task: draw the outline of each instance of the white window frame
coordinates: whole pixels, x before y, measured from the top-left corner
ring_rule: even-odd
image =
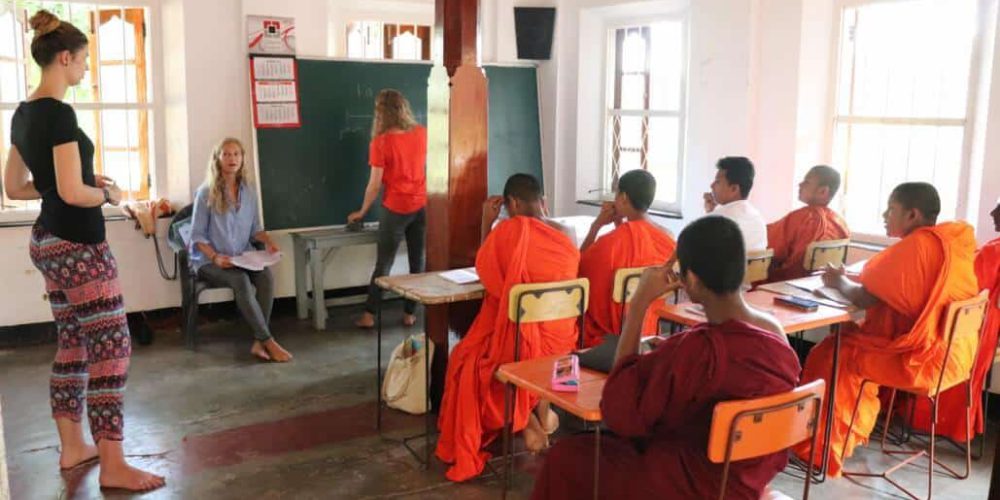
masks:
[[[689,19],[687,15],[672,15],[647,18],[634,18],[605,23],[605,34],[604,83],[602,108],[601,143],[600,147],[601,157],[599,170],[601,191],[610,194],[611,164],[611,145],[609,125],[612,116],[677,117],[680,136],[678,143],[676,201],[672,203],[655,200],[651,206],[651,210],[667,214],[680,216],[683,206],[687,134],[688,97],[688,82],[690,55],[689,32]],[[617,63],[615,59],[615,32],[620,29],[648,26],[664,22],[677,22],[681,25],[682,55],[679,106],[677,111],[659,111],[651,110],[643,111],[617,110],[612,108]]]
[[[965,119],[851,116],[839,117],[838,111],[841,52],[841,37],[844,31],[845,9],[883,3],[900,3],[912,0],[834,0],[834,12],[831,38],[829,84],[827,108],[827,127],[824,147],[828,160],[832,162],[837,123],[866,124],[935,125],[964,125],[962,153],[959,175],[959,190],[955,211],[956,217],[974,223],[977,219],[971,211],[977,209],[976,204],[969,199],[978,200],[978,194],[973,195],[975,189],[973,169],[985,167],[972,165],[973,146],[976,134],[975,117],[978,106],[978,83],[981,77],[982,56],[985,43],[992,43],[984,38],[986,20],[982,14],[989,11],[988,4],[997,0],[977,0],[977,31],[971,52]],[[851,238],[854,242],[884,247],[892,244],[899,239],[880,234],[852,231]],[[842,195],[847,186],[845,181],[842,185]]]
[[[148,102],[142,103],[69,103],[77,111],[121,110],[132,111],[144,111],[148,113],[148,199],[154,199],[167,195],[157,190],[158,180],[166,176],[164,152],[158,145],[163,143],[164,123],[163,89],[164,83],[162,72],[163,62],[161,49],[160,20],[162,13],[157,0],[123,0],[119,2],[112,0],[54,0],[69,4],[78,4],[103,10],[114,9],[143,8],[146,12],[144,18],[146,33],[147,56],[146,61],[147,72]],[[17,210],[4,210],[0,207],[0,226],[18,226],[32,223],[39,216],[40,208],[32,208]],[[106,217],[122,217],[121,209],[117,207],[105,206],[101,208]],[[0,103],[0,110],[9,111],[16,110],[19,103]],[[6,158],[1,158],[0,163],[0,173],[6,166]],[[20,0],[0,0],[3,4]],[[35,64],[28,54],[27,63]],[[92,62],[88,62],[88,73],[92,73],[89,68]],[[90,78],[101,78],[98,74]]]

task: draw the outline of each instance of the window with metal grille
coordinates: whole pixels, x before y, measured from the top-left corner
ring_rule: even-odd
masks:
[[[41,70],[31,57],[30,46],[33,34],[27,20],[40,9],[45,8],[86,33],[89,39],[89,69],[81,83],[68,91],[65,99],[76,111],[79,125],[95,144],[95,172],[114,178],[121,188],[126,199],[143,200],[150,197],[150,165],[152,154],[150,146],[152,104],[148,61],[150,49],[146,35],[147,9],[139,7],[115,7],[69,2],[0,0],[0,137],[0,161],[5,162],[10,148],[10,123],[17,106],[27,98],[40,81]],[[40,202],[7,200],[0,189],[0,211],[32,211],[38,208]]]
[[[604,191],[614,191],[621,174],[634,169],[646,169],[657,179],[657,197],[653,208],[679,211],[682,187],[686,104],[685,99],[686,48],[685,27],[683,21],[663,21],[644,26],[636,26],[613,29],[610,33],[610,53],[612,62],[609,73],[604,180]]]
[[[875,235],[883,234],[882,213],[892,189],[902,182],[917,181],[929,182],[937,188],[942,202],[941,220],[955,219],[965,213],[970,174],[970,115],[975,103],[971,91],[977,28],[977,0],[905,0],[892,2],[842,2],[833,123],[832,157],[834,166],[840,169],[844,178],[839,207],[855,233]]]
[[[431,26],[394,24],[375,21],[356,21],[348,24],[347,33],[347,53],[349,58],[366,59],[424,60],[430,60],[431,36]]]

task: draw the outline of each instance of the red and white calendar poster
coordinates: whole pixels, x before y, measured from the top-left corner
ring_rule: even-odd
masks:
[[[296,128],[301,126],[300,105],[297,77],[297,63],[293,57],[275,57],[255,56],[250,59],[250,78],[254,120],[254,127],[259,128]]]

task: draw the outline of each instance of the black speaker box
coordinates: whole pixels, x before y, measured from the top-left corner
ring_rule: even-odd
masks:
[[[514,7],[518,59],[545,60],[550,60],[556,8]]]

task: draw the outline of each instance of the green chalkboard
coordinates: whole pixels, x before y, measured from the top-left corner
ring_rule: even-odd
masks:
[[[303,228],[344,224],[348,214],[360,206],[369,175],[368,148],[375,95],[383,88],[396,88],[406,95],[419,122],[426,124],[427,86],[430,64],[361,62],[299,59],[298,68],[302,127],[287,129],[258,129],[256,133],[264,227],[271,230]],[[536,72],[534,67],[486,66],[489,82],[489,188],[491,193],[499,193],[507,176],[517,172],[527,172],[542,178]],[[376,220],[379,212],[376,207],[368,216],[368,220]]]

